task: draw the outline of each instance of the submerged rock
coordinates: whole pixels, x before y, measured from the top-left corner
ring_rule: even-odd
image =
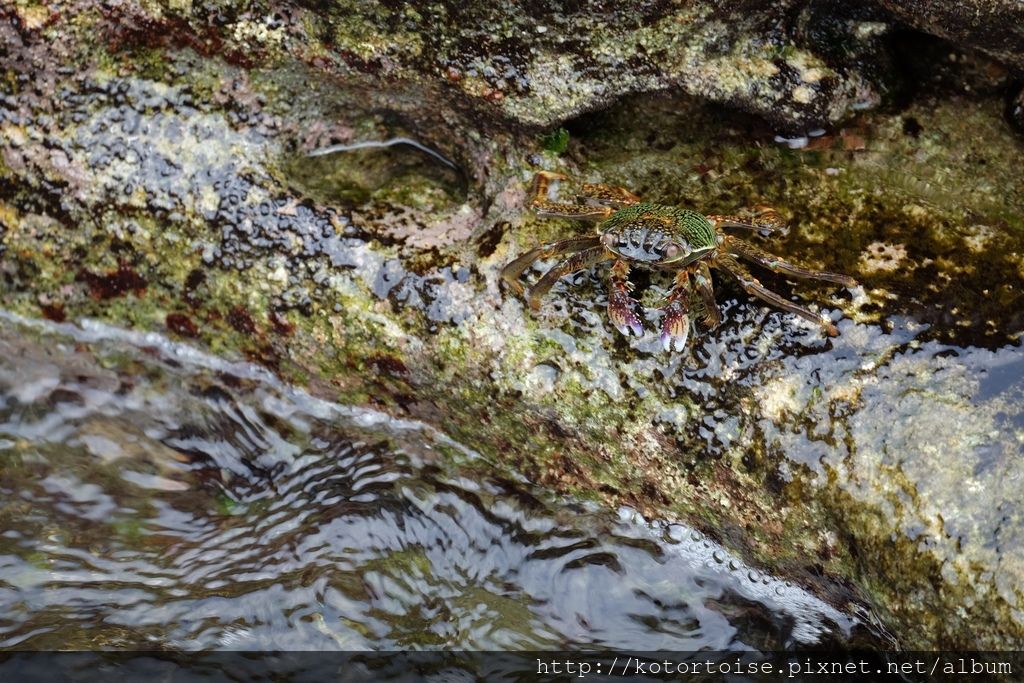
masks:
[[[972,88],[925,90],[899,111],[864,114],[840,127],[782,139],[762,122],[681,95],[640,96],[666,86],[744,108],[794,128],[836,120],[864,96],[869,68],[812,50],[791,45],[780,8],[754,3],[723,9],[654,3],[629,11],[594,3],[566,16],[542,4],[511,12],[434,4],[428,10],[334,3],[273,11],[257,2],[240,6],[119,3],[98,14],[72,1],[56,13],[43,3],[8,8],[0,30],[0,297],[8,311],[55,320],[101,319],[123,327],[162,331],[229,357],[245,356],[321,397],[423,421],[475,449],[492,472],[699,528],[745,561],[800,585],[907,647],[1004,648],[1024,637],[1019,546],[1021,495],[1013,465],[1022,448],[1020,353],[1024,230],[1019,141],[1002,120],[1001,72],[943,67],[946,78]],[[605,321],[602,272],[566,279],[536,315],[498,285],[500,267],[529,247],[585,229],[565,221],[537,220],[525,205],[527,181],[541,167],[626,186],[650,199],[718,214],[765,202],[792,218],[792,230],[769,244],[779,256],[855,275],[864,287],[851,292],[764,276],[774,288],[822,306],[841,328],[837,340],[751,300],[726,282],[716,283],[724,324],[695,337],[687,354],[663,354],[655,335],[625,340]],[[830,13],[803,9],[798,22],[809,46],[849,30],[867,40],[886,31],[871,15],[822,27]],[[381,141],[412,134],[436,155],[406,144],[309,158],[305,153],[323,144]],[[537,130],[627,95],[617,107],[566,122],[567,143],[546,150]],[[656,275],[640,276],[638,294],[654,303],[668,284]]]

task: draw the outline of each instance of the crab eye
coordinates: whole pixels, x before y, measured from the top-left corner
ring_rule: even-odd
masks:
[[[670,244],[665,250],[665,257],[669,259],[675,258],[679,253],[680,250],[678,246],[674,244]]]

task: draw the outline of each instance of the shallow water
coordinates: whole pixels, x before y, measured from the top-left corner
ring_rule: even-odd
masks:
[[[383,649],[411,648],[519,649],[609,647],[645,650],[760,649],[869,642],[872,638],[857,617],[839,612],[803,591],[756,571],[686,526],[647,521],[626,508],[617,513],[552,494],[523,481],[498,480],[479,473],[480,458],[469,444],[459,444],[423,424],[317,400],[252,365],[229,363],[153,334],[138,334],[87,322],[81,327],[21,321],[8,315],[0,324],[0,649]]]

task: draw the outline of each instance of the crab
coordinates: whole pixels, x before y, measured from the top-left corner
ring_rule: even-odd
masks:
[[[675,272],[674,281],[662,305],[661,343],[665,350],[684,350],[689,336],[691,311],[698,313],[702,323],[711,329],[721,321],[712,282],[711,269],[719,269],[734,278],[747,293],[779,308],[816,323],[829,336],[839,335],[836,327],[828,318],[787,300],[763,286],[740,260],[746,261],[787,276],[826,281],[853,288],[857,283],[851,276],[831,272],[812,270],[783,260],[734,235],[724,233],[722,229],[736,229],[769,234],[787,227],[778,212],[766,206],[756,207],[751,216],[725,215],[705,215],[691,210],[643,201],[625,188],[601,184],[584,184],[574,203],[564,203],[548,199],[552,182],[569,180],[568,176],[550,172],[537,173],[532,181],[531,204],[539,215],[597,222],[597,233],[547,243],[526,252],[504,267],[502,277],[519,296],[525,292],[518,279],[535,261],[567,256],[539,279],[526,296],[530,307],[536,312],[543,298],[561,277],[611,261],[607,311],[609,319],[624,335],[644,333],[628,276],[633,266]]]

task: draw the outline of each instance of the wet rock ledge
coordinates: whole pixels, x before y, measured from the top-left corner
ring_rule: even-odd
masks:
[[[633,3],[505,4],[353,2],[17,0],[0,8],[0,296],[7,311],[62,323],[94,318],[128,328],[159,331],[231,358],[247,358],[324,397],[425,421],[477,452],[475,467],[694,526],[765,571],[805,587],[862,624],[851,641],[908,647],[1007,648],[1024,638],[1022,490],[1024,207],[1020,139],[1004,116],[1020,72],[1020,35],[1005,28],[1013,7],[978,15],[969,32],[944,31],[944,3],[884,3],[853,8],[834,2]],[[763,246],[785,258],[854,275],[863,286],[850,291],[764,276],[771,288],[823,307],[841,329],[835,339],[746,297],[728,282],[717,283],[724,324],[695,338],[686,353],[664,354],[654,334],[627,341],[606,322],[601,271],[559,285],[538,315],[497,285],[500,266],[536,243],[586,229],[568,222],[537,220],[525,206],[526,182],[540,168],[623,185],[653,200],[720,213],[763,202],[780,208],[794,227]],[[413,137],[436,155],[406,144],[310,157],[312,149]],[[654,306],[668,283],[641,274],[637,294]]]

